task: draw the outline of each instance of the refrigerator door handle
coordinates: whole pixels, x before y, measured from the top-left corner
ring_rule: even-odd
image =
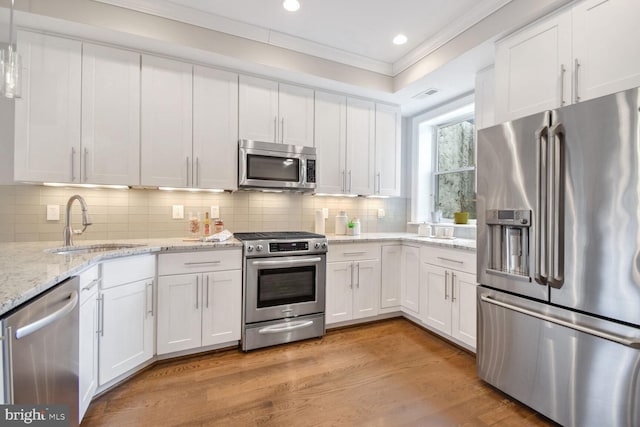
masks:
[[[551,199],[549,214],[549,218],[550,224],[548,228],[549,241],[547,244],[549,248],[548,266],[549,270],[549,274],[548,283],[555,287],[561,287],[564,282],[564,178],[565,172],[564,167],[565,161],[564,157],[565,137],[565,133],[564,126],[559,122],[549,130],[551,143],[549,152],[550,156],[549,165],[551,172],[549,176],[551,193],[550,195]]]
[[[481,295],[481,301],[498,306],[549,322],[591,335],[612,341],[622,345],[636,349],[640,349],[640,340],[636,339],[632,339],[583,325],[571,322],[558,318],[527,308],[497,300],[487,295]]]
[[[547,176],[548,152],[547,145],[549,137],[549,129],[547,125],[535,132],[538,146],[537,153],[537,161],[536,174],[537,188],[535,223],[535,241],[536,249],[535,272],[535,278],[536,282],[543,285],[547,285],[548,273],[546,260],[544,264],[544,270],[542,260],[547,258],[547,251],[546,247],[547,241]]]

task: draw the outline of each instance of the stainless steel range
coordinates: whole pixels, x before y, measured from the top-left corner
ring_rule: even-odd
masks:
[[[323,336],[325,332],[325,300],[327,239],[322,235],[304,232],[274,232],[270,233],[235,233],[234,236],[244,244],[242,349],[245,351],[310,338]]]

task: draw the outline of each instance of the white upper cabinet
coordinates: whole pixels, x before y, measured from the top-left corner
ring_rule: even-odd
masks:
[[[315,144],[318,162],[318,176],[317,193],[399,196],[401,192],[401,116],[398,107],[350,98],[341,95],[315,91]]]
[[[495,63],[496,99],[496,119],[498,123],[510,120],[548,109],[557,108],[569,102],[571,95],[570,75],[571,71],[571,12],[566,10],[562,12],[533,25],[497,43]]]
[[[314,146],[314,90],[286,84],[280,84],[276,81],[241,75],[239,81],[239,138],[304,146]]]
[[[640,56],[631,53],[637,50],[636,41],[640,36],[640,2],[633,0],[587,0],[578,2],[573,6],[533,24],[497,43],[496,48],[495,78],[496,84],[496,122],[502,122],[534,113],[640,86]]]
[[[141,184],[152,186],[188,187],[193,185],[192,130],[192,65],[185,63],[146,55],[142,55],[141,118]]]
[[[640,36],[640,3],[636,0],[586,0],[575,5],[573,9],[574,101],[581,101],[640,86],[640,57],[637,53]]]
[[[285,144],[314,147],[314,91],[311,89],[279,83],[279,96],[280,142]]]
[[[376,104],[375,119],[375,194],[385,196],[400,196],[401,190],[401,115],[399,107],[382,104]]]
[[[374,153],[375,123],[375,104],[370,101],[347,98],[347,130],[346,181],[347,193],[362,195],[372,195],[374,191],[374,168],[375,164]]]
[[[315,143],[317,158],[317,193],[339,194],[345,192],[346,144],[346,96],[316,91],[315,98]]]
[[[81,77],[82,42],[46,35],[22,31],[18,31],[18,49],[23,59],[23,99],[15,101],[15,123],[14,178],[18,181],[40,181],[74,183],[80,183]]]
[[[193,178],[193,187],[233,190],[237,189],[238,123],[238,74],[198,66],[194,66],[193,95],[193,155],[194,159]]]
[[[274,81],[241,75],[239,77],[239,138],[253,140],[271,142],[280,142],[277,133],[279,127],[278,116],[278,83]]]
[[[131,185],[139,184],[140,158],[140,57],[138,53],[85,43],[83,47],[82,66],[82,116],[81,181],[89,183]]]

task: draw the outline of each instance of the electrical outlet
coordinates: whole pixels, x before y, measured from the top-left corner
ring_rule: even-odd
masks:
[[[172,208],[172,219],[184,219],[184,206],[182,205],[173,205]]]
[[[212,205],[210,208],[210,217],[214,219],[216,218],[220,218],[220,213],[219,206]]]
[[[47,221],[56,221],[60,220],[60,206],[58,205],[47,205],[46,213]]]
[[[382,208],[378,208],[378,212],[377,216],[380,220],[380,218],[384,218],[386,215],[385,210]]]
[[[322,208],[323,216],[325,220],[328,219],[329,215],[329,209],[327,208]]]

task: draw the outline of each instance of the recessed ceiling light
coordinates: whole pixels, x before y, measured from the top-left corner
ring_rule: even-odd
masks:
[[[296,0],[284,0],[282,4],[283,4],[284,9],[288,11],[293,12],[297,11],[300,7],[300,3]]]
[[[408,40],[406,36],[402,34],[399,34],[394,37],[393,42],[396,45],[401,45],[405,44]]]

